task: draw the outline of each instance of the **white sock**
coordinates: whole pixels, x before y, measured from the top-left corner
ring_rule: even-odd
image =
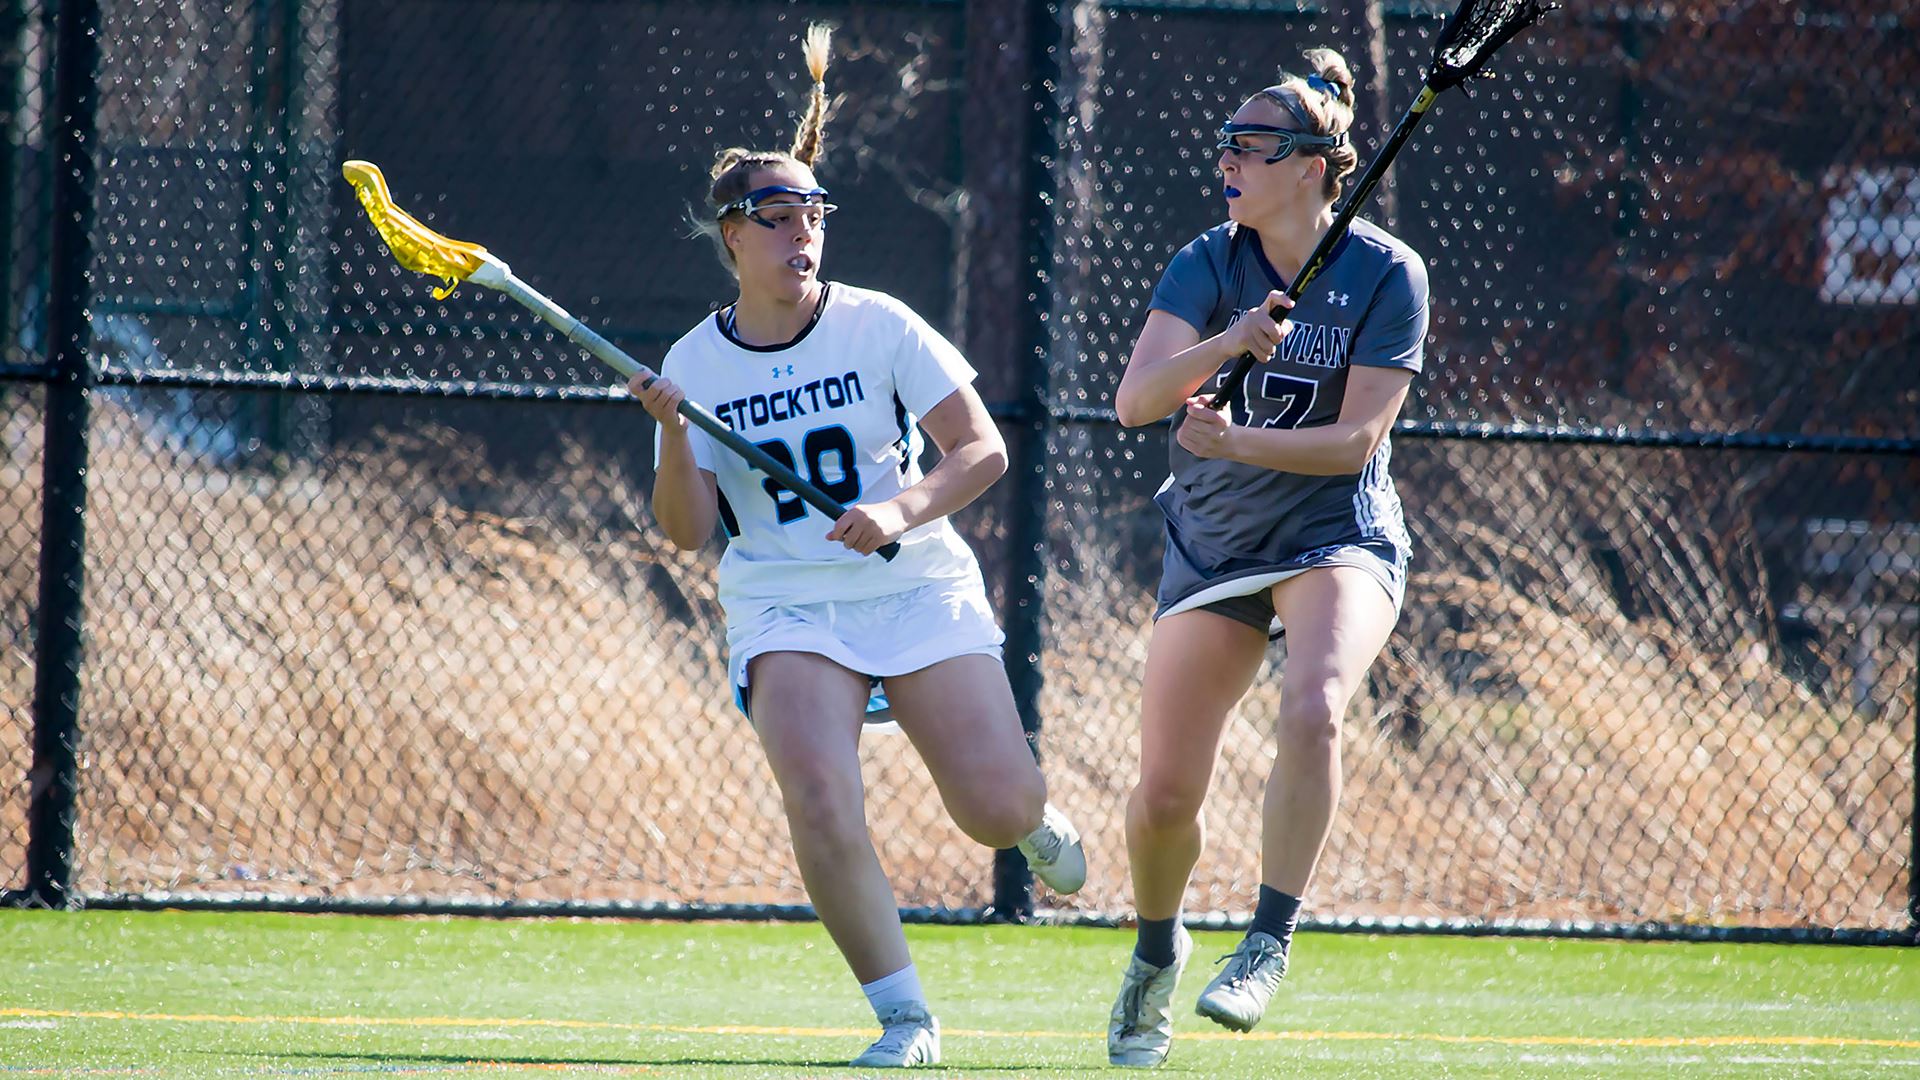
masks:
[[[864,983],[861,987],[878,1017],[883,1017],[893,1012],[897,1007],[908,1004],[925,1004],[925,997],[915,966],[911,963],[900,970],[869,983]]]

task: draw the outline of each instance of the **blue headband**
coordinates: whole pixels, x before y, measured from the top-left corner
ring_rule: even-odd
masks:
[[[1283,72],[1283,83],[1264,88],[1259,93],[1285,108],[1304,129],[1311,130],[1313,122],[1301,106],[1296,94],[1289,93],[1284,83],[1288,77]],[[1340,104],[1341,91],[1339,86],[1317,74],[1302,77],[1307,86],[1325,95],[1331,103]]]

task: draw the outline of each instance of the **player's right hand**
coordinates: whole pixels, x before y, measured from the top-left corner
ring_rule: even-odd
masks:
[[[1225,332],[1234,356],[1249,352],[1259,361],[1266,362],[1292,325],[1289,321],[1275,319],[1269,312],[1277,308],[1283,311],[1292,307],[1292,300],[1283,292],[1274,290],[1256,308],[1248,310]]]
[[[652,372],[642,371],[631,377],[627,385],[629,392],[666,431],[685,430],[687,421],[676,410],[685,397],[684,391],[671,381]]]

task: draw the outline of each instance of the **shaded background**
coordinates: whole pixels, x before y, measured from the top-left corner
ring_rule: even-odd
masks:
[[[980,553],[1009,634],[1009,667],[1056,797],[1087,833],[1094,878],[1067,910],[1098,918],[1128,909],[1121,810],[1135,771],[1137,698],[1157,567],[1164,430],[1119,428],[1107,408],[1151,290],[1171,253],[1221,217],[1211,131],[1307,45],[1338,45],[1361,77],[1363,155],[1415,94],[1444,12],[1426,4],[883,2],[109,2],[98,4],[97,68],[62,100],[52,76],[58,13],[39,3],[0,5],[7,114],[0,564],[0,887],[37,887],[30,821],[70,825],[71,890],[87,898],[222,896],[803,904],[771,778],[725,691],[712,561],[669,551],[648,513],[650,423],[595,365],[501,296],[468,286],[443,303],[389,259],[337,171],[349,156],[380,163],[401,205],[449,235],[479,241],[646,363],[732,293],[722,266],[686,225],[718,147],[786,145],[807,90],[796,42],[809,19],[837,25],[825,182],[836,197],[827,276],[898,294],[968,351],[1016,456],[1010,476],[956,520]],[[1394,455],[1418,548],[1403,622],[1347,726],[1344,813],[1309,905],[1314,914],[1897,929],[1912,924],[1914,729],[1920,590],[1920,260],[1919,17],[1896,3],[1683,3],[1572,3],[1499,59],[1499,78],[1445,96],[1369,210],[1430,260],[1435,319]],[[953,830],[904,740],[868,740],[869,815],[904,904],[965,914],[993,899],[994,859]],[[1251,898],[1278,677],[1270,667],[1227,738],[1191,910],[1244,912]],[[59,753],[34,752],[36,659],[74,677],[73,806],[59,802]],[[73,432],[84,435],[84,544],[49,523],[74,500]],[[92,136],[63,153],[57,137],[90,91]],[[45,593],[45,565],[82,567],[85,588]],[[48,626],[81,628],[84,654],[45,648]]]

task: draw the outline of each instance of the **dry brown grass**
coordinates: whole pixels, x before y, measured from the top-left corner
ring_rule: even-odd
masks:
[[[1890,926],[1904,918],[1911,718],[1869,720],[1813,704],[1791,681],[1776,675],[1709,690],[1640,660],[1633,646],[1488,583],[1435,573],[1416,575],[1408,607],[1458,605],[1484,614],[1473,633],[1417,649],[1396,645],[1381,688],[1358,701],[1342,744],[1347,776],[1342,809],[1312,901],[1319,912],[1629,919]],[[1109,674],[1139,667],[1152,605],[1137,599],[1123,633],[1048,657],[1046,767],[1058,798],[1083,821],[1093,821],[1094,882],[1077,902],[1102,909],[1126,906],[1124,847],[1113,808],[1124,799],[1137,753],[1137,684]],[[1278,657],[1237,711],[1209,797],[1209,847],[1196,873],[1193,907],[1244,909],[1250,905],[1263,785],[1273,756],[1267,731],[1279,703]],[[1458,692],[1433,658],[1466,636],[1489,650],[1492,669],[1477,673],[1495,692]],[[1420,701],[1417,738],[1401,726],[1408,696]],[[1109,599],[1084,602],[1083,619],[1114,610]],[[1530,662],[1543,654],[1581,660],[1547,666]]]
[[[10,449],[0,460],[0,759],[10,763],[9,774],[0,783],[0,889],[23,886],[28,800],[26,771],[31,758],[30,712],[34,677],[32,640],[28,633],[37,587],[37,575],[40,480],[37,454],[39,409],[22,406],[22,401],[38,401],[38,394],[28,396],[10,387],[11,400],[0,400],[0,444]]]
[[[627,483],[571,449],[541,478],[496,475],[461,439],[431,432],[271,475],[230,474],[156,451],[112,405],[100,405],[92,481],[80,886],[91,891],[169,889],[801,902],[772,781],[749,731],[725,695],[710,561],[665,551]],[[1415,576],[1401,633],[1347,731],[1345,808],[1312,903],[1318,912],[1690,919],[1894,926],[1901,918],[1912,711],[1865,718],[1820,700],[1771,665],[1738,625],[1682,635],[1664,618],[1626,619],[1555,545],[1555,524],[1529,521],[1531,556],[1515,556],[1511,523],[1483,512],[1464,492],[1485,489],[1470,454],[1431,479],[1434,507],[1459,499],[1455,524]],[[1056,796],[1088,833],[1093,879],[1077,906],[1119,911],[1128,905],[1120,811],[1135,771],[1137,691],[1151,601],[1140,590],[1091,573],[1050,581],[1044,761]],[[950,825],[905,739],[869,738],[865,761],[875,836],[906,904],[981,904],[990,858]],[[1214,840],[1197,873],[1193,907],[1245,907],[1257,854],[1258,809],[1278,682],[1266,677],[1239,710],[1209,805]],[[37,495],[20,483],[2,492],[0,642],[24,658]],[[1735,610],[1744,564],[1662,594],[1695,613]],[[8,664],[0,746],[23,747],[31,672]],[[37,462],[38,430],[10,421],[4,471]],[[1093,522],[1076,531],[1073,557],[1090,566],[1114,560]],[[1617,477],[1636,514],[1664,512]],[[1887,677],[1913,679],[1910,642]],[[514,494],[478,509],[473,491]]]

